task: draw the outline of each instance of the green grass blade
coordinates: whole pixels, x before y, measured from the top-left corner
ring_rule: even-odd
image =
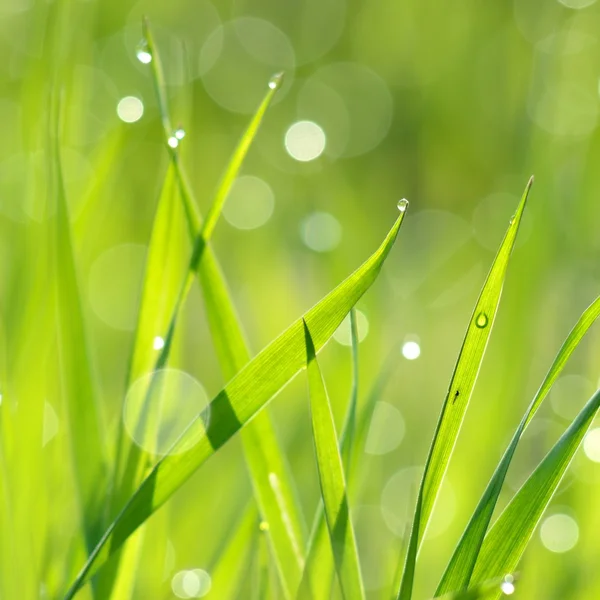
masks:
[[[491,528],[484,541],[473,574],[473,585],[515,570],[545,510],[556,490],[574,455],[600,407],[600,389],[591,398],[558,441],[517,493]],[[498,598],[499,594],[493,597]]]
[[[337,574],[343,596],[346,600],[364,598],[364,592],[354,531],[349,512],[344,471],[331,406],[316,356],[314,345],[306,322],[303,322],[306,341],[307,363],[312,426],[321,492]]]
[[[330,600],[330,585],[322,583],[331,581],[335,571],[322,502],[319,502],[313,523],[306,555],[306,562],[299,591],[297,596],[298,600]],[[353,361],[354,365],[353,384],[351,399],[340,438],[340,450],[344,459],[344,464],[352,465],[357,453],[364,445],[368,429],[378,400],[381,396],[384,388],[390,378],[397,359],[398,351],[393,351],[384,363],[356,423],[356,436],[351,436],[347,434],[352,422],[352,406],[353,399],[357,394],[358,353],[353,349]],[[358,342],[357,332],[355,327],[352,331],[353,348],[357,348]]]
[[[54,239],[56,318],[61,389],[69,425],[71,452],[82,515],[82,524],[88,551],[92,550],[102,527],[103,499],[96,491],[106,483],[108,470],[103,426],[88,344],[81,296],[72,242],[72,234],[64,185],[60,155],[59,117],[58,98],[53,111],[54,120],[51,136],[53,140],[53,174],[55,190],[56,208]]]
[[[358,353],[358,333],[356,315],[356,310],[353,308],[350,313],[351,344],[352,364],[352,381],[350,397],[345,421],[342,432],[343,437],[341,448],[344,470],[347,480],[350,481],[350,472],[354,443],[356,424],[356,417],[358,397],[359,362]]]
[[[161,459],[101,539],[66,596],[71,598],[83,583],[93,566],[98,567],[123,544],[126,539],[160,506],[208,459],[252,418],[278,392],[303,368],[305,363],[305,343],[301,317],[262,351],[236,375],[212,401],[207,410],[198,417],[174,446],[174,450],[188,442],[189,438],[199,433],[202,437],[194,448],[182,454],[170,454]],[[304,315],[304,319],[311,330],[316,351],[322,348],[350,310],[374,282],[395,241],[405,213],[402,212],[382,244],[366,262]]]
[[[455,551],[437,590],[437,595],[452,591],[466,589],[469,583],[477,557],[494,511],[508,469],[522,435],[561,372],[569,358],[591,326],[600,315],[600,296],[584,312],[564,342],[549,371],[526,412],[487,487]]]
[[[274,77],[269,83],[268,91],[240,141],[226,170],[206,220],[203,225],[177,150],[168,145],[168,140],[172,134],[160,58],[149,23],[145,20],[144,31],[153,60],[151,64],[154,84],[159,98],[166,145],[178,178],[192,240],[196,240],[197,271],[204,299],[211,334],[224,378],[227,382],[249,362],[250,355],[239,320],[218,263],[207,241],[211,234],[224,201],[268,107],[281,83],[281,76]],[[263,518],[269,523],[268,536],[285,597],[290,597],[299,584],[304,561],[303,551],[307,534],[294,484],[268,412],[264,411],[255,418],[250,426],[244,429],[241,434],[246,462],[248,466],[255,495]]]
[[[533,178],[528,183],[515,214],[510,223],[483,287],[471,318],[442,409],[427,461],[418,495],[416,507],[402,580],[398,596],[399,600],[411,600],[418,551],[428,523],[444,476],[459,433],[484,355],[498,307],[509,261],[522,217]]]

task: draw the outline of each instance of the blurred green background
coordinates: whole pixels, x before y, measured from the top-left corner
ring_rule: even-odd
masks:
[[[599,290],[600,97],[600,4],[593,0],[515,0],[508,2],[393,0],[231,0],[117,1],[2,0],[0,7],[0,278],[4,363],[30,381],[29,396],[44,420],[23,431],[24,440],[40,446],[54,469],[46,484],[48,505],[25,485],[13,500],[42,522],[38,570],[53,573],[76,525],[68,513],[70,489],[61,478],[61,439],[67,426],[46,374],[53,364],[52,319],[43,310],[48,289],[47,224],[54,211],[46,190],[48,95],[55,72],[62,84],[66,119],[62,151],[87,320],[105,415],[113,433],[122,415],[125,376],[135,321],[145,254],[156,203],[168,163],[149,68],[136,58],[142,14],[150,17],[163,58],[173,119],[185,129],[180,152],[204,212],[227,160],[272,74],[283,69],[286,77],[229,199],[213,240],[255,353],[354,269],[375,248],[396,217],[398,200],[406,196],[411,206],[392,255],[375,286],[359,304],[361,403],[389,355],[395,367],[370,429],[352,507],[369,598],[387,597],[419,476],[472,308],[512,212],[531,173],[537,177],[509,272],[494,333],[418,569],[416,597],[431,595],[453,548],[521,416],[568,331]],[[198,568],[207,571],[251,493],[238,440],[223,448],[151,521],[137,576],[136,598],[190,597],[177,584],[179,571]],[[529,599],[600,598],[597,494],[600,490],[600,434],[586,440],[529,548],[515,597]],[[600,334],[596,329],[582,343],[521,444],[503,494],[506,502],[598,385]],[[279,433],[298,483],[307,522],[311,522],[319,495],[310,430],[306,381],[300,376],[272,402]],[[223,385],[206,326],[199,289],[193,287],[170,365],[188,372],[211,398]],[[321,361],[339,424],[350,390],[350,355],[346,326],[325,349]]]

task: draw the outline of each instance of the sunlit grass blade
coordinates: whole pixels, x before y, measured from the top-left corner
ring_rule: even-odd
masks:
[[[72,242],[72,236],[63,178],[59,146],[60,141],[58,97],[54,100],[53,117],[54,121],[50,139],[54,139],[53,150],[53,177],[56,205],[54,251],[56,275],[55,282],[56,318],[61,389],[69,427],[69,439],[81,510],[82,525],[88,550],[92,550],[102,527],[103,497],[96,491],[107,482],[107,465],[105,440],[101,415],[86,332],[81,296]]]
[[[356,327],[352,327],[352,335],[353,379],[350,403],[345,418],[340,439],[340,450],[344,459],[346,473],[350,472],[359,452],[364,446],[368,429],[371,422],[376,404],[389,380],[397,361],[397,351],[394,350],[386,360],[371,390],[356,422],[355,428],[356,432],[355,436],[347,435],[348,430],[352,426],[353,402],[358,390],[358,343]],[[335,571],[322,502],[319,502],[314,519],[306,555],[306,561],[301,583],[297,596],[298,600],[330,600],[330,587],[329,583],[334,575]],[[347,476],[349,482],[351,477]]]
[[[434,597],[440,600],[492,600],[501,594],[508,597],[514,593],[516,588],[515,584],[517,580],[516,576],[510,574],[503,577],[491,579],[469,589],[450,593]]]
[[[358,386],[359,370],[358,347],[359,342],[358,337],[356,314],[354,307],[350,312],[351,347],[352,359],[352,380],[350,397],[346,417],[343,428],[343,434],[345,443],[341,443],[341,449],[346,479],[350,481],[350,472],[354,443],[356,424],[356,417],[358,397]]]
[[[147,19],[144,23],[144,31],[153,60],[151,64],[154,84],[158,96],[166,144],[178,178],[191,238],[195,240],[196,270],[200,282],[213,341],[225,380],[230,380],[251,358],[238,317],[219,266],[208,241],[226,197],[268,107],[281,84],[282,75],[275,76],[269,83],[267,92],[236,149],[221,181],[207,219],[203,224],[177,150],[168,143],[172,134],[159,51],[155,44]],[[306,532],[294,484],[268,412],[264,411],[257,416],[251,425],[242,431],[243,448],[254,491],[262,516],[269,524],[268,534],[271,548],[280,577],[285,597],[289,597],[299,584],[304,559],[303,554]]]
[[[233,533],[226,541],[225,545],[212,562],[211,575],[211,594],[216,598],[227,600],[234,600],[236,592],[240,585],[240,580],[244,575],[244,567],[253,548],[255,539],[259,533],[259,522],[257,510],[253,504],[245,509],[239,522],[235,526]]]
[[[600,406],[600,389],[590,399],[565,432],[513,498],[489,531],[484,541],[474,569],[472,580],[473,585],[515,570],[545,510],[557,489],[572,459]],[[498,593],[494,598],[500,597]]]
[[[443,406],[424,471],[417,499],[417,503],[398,600],[411,600],[418,551],[430,518],[440,487],[451,457],[483,359],[500,300],[503,285],[508,265],[533,179],[531,177],[498,251],[483,287],[468,326],[467,330]]]
[[[347,499],[345,478],[331,406],[319,366],[309,328],[303,320],[306,342],[307,364],[312,427],[321,493],[338,578],[343,595],[347,600],[364,598],[364,591],[356,542]],[[327,585],[326,581],[320,585]]]
[[[551,367],[519,425],[506,451],[494,473],[456,549],[440,583],[437,594],[464,589],[468,586],[479,551],[487,530],[507,472],[521,436],[562,371],[569,358],[591,326],[600,315],[600,296],[584,312],[564,342]]]
[[[207,409],[190,426],[173,448],[174,452],[160,460],[101,539],[66,596],[71,598],[83,583],[92,567],[98,567],[123,544],[126,539],[160,506],[208,459],[253,417],[305,366],[305,344],[302,318],[299,318],[240,371],[212,401]],[[328,340],[350,310],[375,281],[395,241],[405,213],[402,212],[379,248],[352,274],[303,316],[312,333],[315,350],[319,351]],[[177,449],[185,445],[198,434],[202,437],[195,447],[185,453],[177,454]]]

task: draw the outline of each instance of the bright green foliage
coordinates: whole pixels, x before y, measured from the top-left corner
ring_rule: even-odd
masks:
[[[398,596],[399,600],[411,600],[417,554],[454,447],[458,436],[484,355],[498,307],[509,261],[521,221],[533,178],[529,182],[509,226],[481,292],[470,321],[442,409],[427,461],[418,495],[416,508],[401,586]]]
[[[307,324],[303,321],[306,340],[307,364],[312,426],[321,492],[337,574],[343,596],[346,600],[364,598],[364,592],[355,538],[346,491],[346,484],[335,425],[328,396],[316,356],[313,342]]]
[[[392,247],[404,216],[402,212],[382,244],[364,264],[271,343],[238,373],[213,400],[207,409],[189,427],[173,448],[175,452],[180,445],[186,445],[189,438],[201,434],[201,439],[193,449],[182,454],[169,454],[160,460],[101,539],[67,596],[71,598],[84,581],[93,566],[98,567],[123,544],[126,539],[194,473],[197,469],[246,424],[305,364],[305,344],[303,328],[303,319],[312,332],[315,350],[320,350],[350,310],[373,283]]]
[[[598,298],[583,314],[565,341],[515,433],[513,438],[484,493],[466,529],[437,590],[438,595],[447,591],[465,589],[468,585],[479,553],[507,472],[521,436],[562,371],[567,361],[591,326],[600,315],[600,298]]]

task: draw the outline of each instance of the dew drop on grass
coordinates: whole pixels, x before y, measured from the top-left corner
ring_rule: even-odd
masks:
[[[179,139],[178,138],[174,136],[170,136],[167,141],[167,142],[170,147],[174,149],[178,147],[179,143]]]
[[[153,348],[156,350],[161,350],[165,345],[165,341],[162,337],[158,336],[156,336],[153,341]]]
[[[397,206],[398,210],[402,213],[404,213],[408,207],[409,203],[407,199],[403,198],[404,199],[399,200]]]
[[[149,50],[148,44],[146,40],[142,39],[136,47],[136,56],[139,61],[144,64],[149,64],[152,60],[152,55]]]
[[[488,325],[488,321],[489,321],[488,317],[485,313],[481,312],[481,314],[480,312],[476,318],[476,319],[475,323],[478,328],[484,328]]]
[[[268,87],[271,89],[278,89],[282,84],[284,75],[282,71],[272,76],[270,80],[269,79]]]
[[[175,130],[174,135],[174,136],[177,140],[181,141],[184,138],[186,134],[185,130],[181,127],[179,127]]]

